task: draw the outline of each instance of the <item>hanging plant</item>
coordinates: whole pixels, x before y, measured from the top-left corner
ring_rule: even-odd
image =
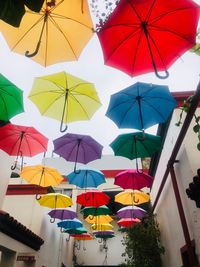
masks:
[[[195,45],[191,50],[190,48],[190,52],[192,52],[199,56],[200,56],[200,27],[197,32],[197,41]]]
[[[179,126],[182,124],[182,119],[184,111],[186,114],[189,110],[191,104],[192,98],[193,100],[193,96],[194,95],[190,96],[185,100],[184,99],[183,105],[179,108],[181,111],[181,113],[180,113],[178,122],[174,125]],[[198,140],[197,148],[200,152],[200,116],[196,116],[196,114],[192,115],[194,116],[195,124],[193,127],[193,131],[197,134]]]

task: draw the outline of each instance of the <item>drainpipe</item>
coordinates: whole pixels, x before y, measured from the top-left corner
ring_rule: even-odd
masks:
[[[200,99],[200,81],[199,83],[196,92],[193,98],[188,112],[176,142],[168,162],[167,167],[162,180],[155,200],[153,204],[152,211],[153,212],[154,211],[156,207],[161,194],[169,174],[170,172],[175,195],[177,204],[180,217],[186,243],[188,250],[190,265],[194,264],[194,255],[192,250],[191,241],[188,229],[183,207],[182,204],[179,192],[173,165],[176,161],[176,157],[178,153],[186,134],[194,115]]]

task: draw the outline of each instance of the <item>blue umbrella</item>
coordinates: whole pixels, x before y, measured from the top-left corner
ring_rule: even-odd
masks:
[[[138,82],[128,87],[123,90],[111,95],[110,101],[107,112],[106,111],[106,116],[113,120],[119,128],[131,128],[141,130],[145,129],[156,124],[166,122],[173,110],[176,106],[176,102],[169,90],[168,86],[151,84]]]
[[[76,185],[81,188],[86,188],[90,187],[95,188],[99,186],[101,184],[106,182],[105,179],[104,174],[101,172],[97,170],[85,169],[83,169],[76,172],[73,172],[66,176],[70,184],[72,184]]]
[[[69,220],[71,219],[61,221],[58,223],[57,224],[58,227],[65,228],[65,229],[68,228],[72,229],[82,227],[83,225],[81,221],[75,218],[76,219]]]

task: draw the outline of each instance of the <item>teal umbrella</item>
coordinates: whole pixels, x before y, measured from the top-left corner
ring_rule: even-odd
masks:
[[[160,136],[153,135],[142,132],[133,132],[135,133],[131,133],[123,134],[119,135],[110,145],[114,152],[114,154],[118,156],[122,156],[130,159],[131,160],[139,158],[152,157],[154,154],[162,149],[162,145]]]
[[[13,117],[18,114],[24,112],[23,101],[23,91],[15,85],[5,77],[1,74],[0,75],[0,120],[4,121],[8,121]]]
[[[63,233],[74,234],[78,234],[87,233],[87,232],[86,228],[82,227],[78,227],[80,228],[73,228],[75,229],[71,228],[64,229]]]
[[[80,211],[84,216],[93,215],[93,216],[106,215],[111,214],[111,212],[109,208],[105,205],[101,205],[103,206],[96,207],[90,206],[91,207],[86,207],[80,210],[82,211]]]

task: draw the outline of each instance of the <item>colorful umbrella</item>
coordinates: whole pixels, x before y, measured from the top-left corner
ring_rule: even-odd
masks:
[[[120,204],[127,205],[139,205],[148,202],[150,200],[150,196],[147,194],[137,190],[128,190],[121,192],[116,195],[115,198],[115,202],[122,203]]]
[[[94,84],[91,83],[74,76],[63,71],[61,72],[45,76],[35,78],[31,91],[29,95],[29,99],[36,105],[42,115],[61,121],[60,130],[62,133],[67,129],[67,125],[63,130],[63,123],[68,123],[76,121],[89,120],[101,105],[100,100],[95,89]]]
[[[69,219],[73,219],[77,217],[77,213],[70,208],[65,208],[67,209],[54,209],[52,210],[47,214],[51,217],[50,222],[52,222],[52,224],[55,220],[56,219],[64,220]]]
[[[112,230],[109,230],[105,231],[93,231],[92,234],[95,235],[100,235],[98,234],[103,235],[114,235],[114,231]]]
[[[97,238],[106,239],[115,237],[115,235],[113,234],[96,234],[95,237]]]
[[[127,227],[131,227],[135,225],[136,224],[141,222],[141,220],[137,218],[122,218],[117,222],[119,226]]]
[[[107,206],[103,205],[102,206],[96,207],[91,206],[91,207],[89,206],[81,209],[80,212],[84,214],[84,216],[90,215],[91,218],[91,216],[95,216],[104,215],[111,214],[111,212],[109,208]]]
[[[72,238],[73,236],[75,240],[93,240],[94,239],[93,236],[88,233],[84,233],[82,234],[71,234]]]
[[[101,184],[106,182],[104,175],[101,171],[89,169],[82,169],[77,172],[73,172],[66,176],[70,184],[73,184],[81,188],[85,188],[92,187],[96,188],[97,187]]]
[[[90,136],[88,135],[84,135],[69,133],[68,133],[63,136],[53,140],[54,148],[54,153],[55,153],[62,157],[66,160],[71,162],[75,162],[74,171],[75,173],[76,171],[76,166],[77,162],[81,163],[86,164],[97,159],[101,158],[103,146]]]
[[[159,123],[164,123],[169,117],[173,110],[176,106],[176,102],[169,90],[168,86],[162,85],[151,84],[138,82],[128,87],[123,90],[111,95],[109,106],[105,116],[107,116],[114,121],[119,128],[132,128],[142,130]]]
[[[91,227],[92,230],[99,231],[103,231],[112,230],[113,228],[113,226],[112,225],[108,223],[103,223],[105,224],[93,224]]]
[[[104,193],[100,191],[96,190],[92,190],[85,192],[78,195],[77,198],[77,203],[85,207],[93,206],[94,207],[98,207],[103,205],[107,205],[109,202],[110,198]]]
[[[61,208],[65,208],[70,206],[74,203],[72,203],[72,199],[68,196],[63,194],[57,193],[49,193],[43,196],[39,199],[37,199],[37,200],[41,206],[49,207],[50,208],[54,209]]]
[[[3,22],[0,23],[0,29],[8,44],[8,45],[12,51],[33,58],[36,62],[45,66],[61,62],[77,60],[85,46],[94,34],[92,21],[89,10],[88,4],[86,0],[75,0],[71,1],[61,0],[45,0],[44,4],[39,13],[32,12],[28,9],[24,15],[19,28],[15,28]]]
[[[32,127],[16,125],[10,123],[0,128],[0,148],[8,154],[13,156],[17,156],[15,164],[16,165],[11,168],[15,170],[17,164],[18,156],[24,157],[25,156],[31,157],[43,152],[47,152],[48,139],[42,134],[34,128]]]
[[[149,176],[151,175],[145,174],[143,171],[142,173],[137,171],[138,170],[126,170],[119,173],[115,176],[114,184],[119,186],[123,188],[124,189],[130,189],[139,190],[145,187],[151,187],[153,181],[153,177]]]
[[[72,219],[70,219],[61,221],[57,223],[57,226],[63,228],[67,229],[68,228],[72,229],[77,228],[79,228],[83,226],[82,222],[78,219],[76,218]]]
[[[22,19],[25,13],[25,5],[30,9],[33,11],[38,12],[39,12],[43,4],[44,0],[22,0],[20,1],[11,0],[7,1],[0,1],[0,19],[1,19],[7,23],[15,27],[19,27]]]
[[[174,1],[169,4],[169,0],[143,0],[139,1],[131,0],[122,0],[119,3],[97,34],[103,51],[105,64],[119,69],[125,72],[131,76],[147,73],[154,71],[158,78],[167,78],[168,74],[167,70],[182,54],[195,45],[196,41],[196,34],[199,16],[199,6],[191,0],[184,0]],[[165,71],[165,75],[161,76],[157,71]]]
[[[143,218],[146,214],[147,212],[143,209],[139,207],[135,206],[127,206],[123,208],[122,208],[117,211],[117,215],[121,218],[139,218],[139,219]]]
[[[110,145],[114,152],[116,156],[122,156],[130,159],[150,157],[154,155],[154,154],[162,149],[161,139],[160,136],[157,136],[141,132],[136,132],[132,133],[128,133],[119,135]]]
[[[109,223],[114,220],[110,217],[112,216],[106,215],[92,216],[90,215],[86,217],[85,220],[87,222],[91,224],[100,224]]]
[[[23,101],[23,91],[20,89],[5,77],[1,74],[0,75],[0,120],[7,121],[8,121],[13,117],[18,114],[24,112]]]
[[[80,234],[87,233],[87,230],[83,227],[78,227],[80,228],[76,228],[72,229],[73,228],[64,229],[63,233],[64,232],[65,233],[71,234],[69,235],[76,234]]]
[[[51,167],[48,167],[44,165],[34,165],[36,166],[31,166],[23,167],[22,171],[20,173],[20,177],[21,177],[27,181],[29,183],[38,185],[42,187],[46,187],[58,185],[62,182],[64,178],[63,177],[57,170]]]

